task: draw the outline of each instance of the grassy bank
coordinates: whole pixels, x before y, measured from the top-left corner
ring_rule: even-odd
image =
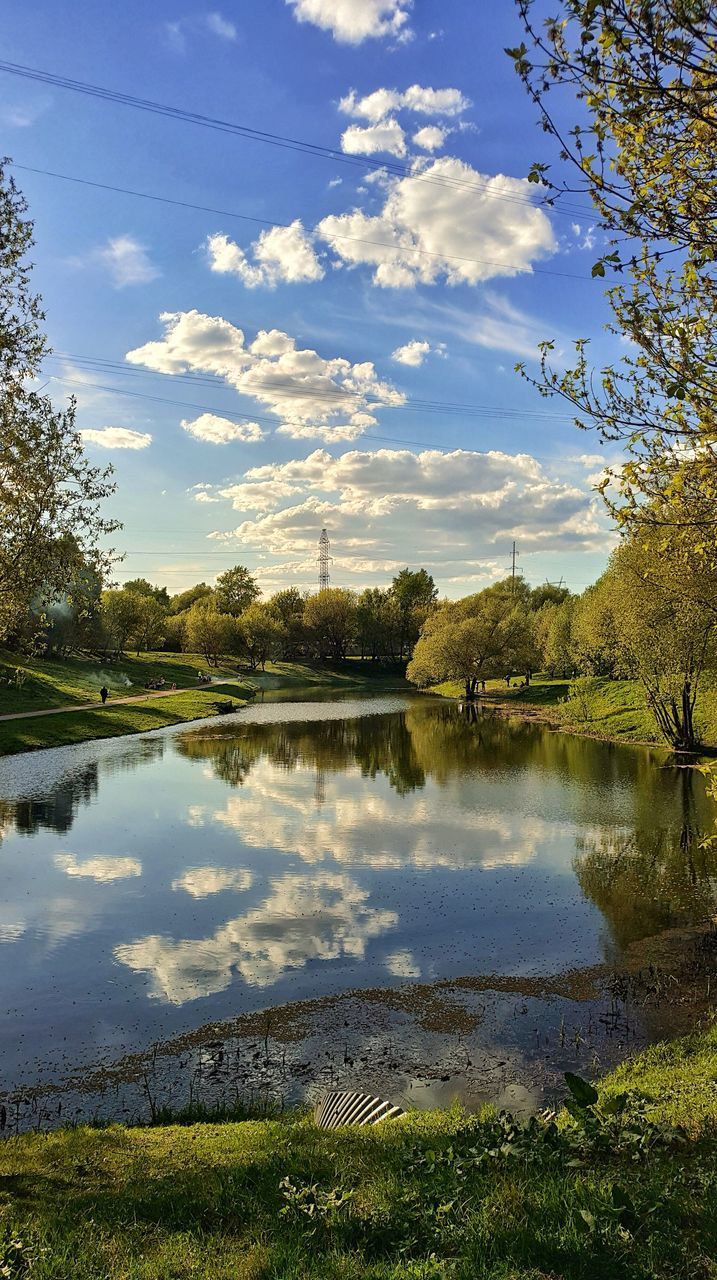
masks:
[[[31,659],[0,650],[0,715],[49,710],[52,715],[0,722],[0,755],[146,731],[217,714],[216,702],[230,698],[244,702],[258,690],[287,691],[310,687],[339,690],[368,689],[375,691],[409,687],[399,672],[385,672],[353,660],[333,668],[303,663],[268,663],[266,673],[238,670],[236,662],[227,661],[212,669],[212,675],[224,682],[217,688],[197,687],[197,672],[208,670],[204,658],[195,654],[144,653],[110,662],[75,657],[61,660]],[[127,703],[118,700],[141,694],[147,679],[163,677],[167,686],[177,684],[177,694]],[[104,683],[110,691],[109,701],[102,708],[98,692]],[[64,707],[81,706],[81,710],[60,711]]]
[[[248,1280],[452,1278],[456,1280],[646,1280],[717,1276],[717,1089],[717,1037],[713,1030],[643,1054],[604,1082],[599,1106],[578,1106],[556,1126],[537,1122],[524,1131],[505,1118],[467,1116],[459,1112],[417,1113],[372,1129],[318,1132],[309,1117],[140,1129],[72,1130],[12,1138],[0,1144],[0,1274],[37,1280],[185,1280]],[[625,1111],[613,1099],[629,1090]]]
[[[570,681],[563,679],[553,679],[539,675],[534,677],[530,686],[507,688],[504,680],[488,680],[485,694],[480,694],[481,700],[537,719],[541,719],[566,730],[610,740],[637,743],[664,743],[646,703],[643,688],[637,681],[596,678],[579,699],[569,699]],[[717,694],[712,690],[705,690],[698,698],[695,711],[695,722],[706,746],[717,746]],[[452,698],[463,698],[464,690],[460,683],[450,681],[431,688],[429,692]]]

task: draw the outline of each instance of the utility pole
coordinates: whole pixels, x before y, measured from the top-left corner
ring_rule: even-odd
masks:
[[[511,581],[511,594],[514,594],[515,588],[516,562],[516,543],[514,539],[512,546],[512,558]]]
[[[319,591],[328,589],[330,581],[329,564],[332,560],[330,553],[330,542],[326,528],[323,528],[319,539],[319,553],[317,558],[319,567]]]

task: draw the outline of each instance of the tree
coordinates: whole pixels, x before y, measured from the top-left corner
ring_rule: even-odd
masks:
[[[277,656],[280,651],[285,634],[283,623],[272,605],[265,603],[254,602],[237,619],[236,624],[240,645],[247,656],[253,671],[259,664],[264,671],[266,661]]]
[[[285,660],[297,657],[303,646],[305,641],[304,614],[306,599],[296,587],[289,587],[274,594],[270,599],[269,603],[282,624],[283,631],[282,654]]]
[[[123,585],[123,589],[132,591],[136,594],[154,598],[163,608],[167,612],[170,606],[170,598],[166,587],[153,585],[147,580],[143,578],[137,578],[135,579],[126,581]]]
[[[374,661],[397,652],[401,631],[404,624],[397,599],[392,589],[384,590],[374,587],[365,589],[358,598],[356,616],[356,635],[361,647],[361,658],[368,656]]]
[[[132,630],[132,634],[137,648],[137,653],[159,648],[165,636],[167,614],[165,608],[154,594],[138,593],[132,593],[137,601],[136,619]]]
[[[616,599],[611,578],[606,573],[600,577],[596,583],[586,589],[576,603],[571,628],[572,650],[576,667],[588,675],[617,677],[632,675],[631,667],[624,646],[620,643],[619,622],[616,616]]]
[[[455,602],[447,602],[432,612],[424,624],[406,673],[409,680],[420,686],[447,680],[459,680],[464,683],[466,699],[475,698],[479,681],[508,674],[525,667],[533,652],[533,640],[530,614],[523,604],[514,600],[509,591],[488,588],[483,591]]]
[[[400,620],[399,639],[399,657],[403,657],[405,648],[411,650],[418,637],[422,625],[429,611],[436,601],[438,594],[433,578],[424,568],[414,571],[404,568],[394,577],[391,589],[398,606]]]
[[[33,243],[33,230],[25,202],[3,160],[0,164],[0,639],[10,637],[33,603],[56,600],[76,573],[84,568],[103,576],[109,566],[111,555],[98,549],[101,537],[118,529],[118,522],[102,518],[101,504],[114,490],[110,470],[90,466],[84,454],[81,437],[75,429],[75,407],[72,399],[65,411],[55,411],[50,398],[28,388],[48,348],[40,327],[44,319],[39,298],[31,292],[28,253]]]
[[[337,660],[345,659],[348,648],[356,633],[356,598],[354,592],[343,588],[327,588],[310,597],[305,604],[304,619],[307,630],[312,637],[315,650],[321,658],[331,657]]]
[[[256,580],[245,566],[238,565],[226,571],[217,578],[215,593],[217,607],[220,612],[239,616],[258,598],[261,592]]]
[[[603,278],[607,268],[620,272],[606,294],[614,316],[611,331],[631,344],[623,359],[594,375],[585,340],[577,340],[575,366],[563,372],[550,367],[551,342],[542,345],[541,376],[531,380],[544,395],[562,395],[576,410],[578,426],[595,426],[605,439],[626,442],[628,462],[602,487],[611,510],[628,528],[640,523],[658,498],[668,519],[680,490],[680,464],[686,455],[695,458],[702,490],[712,496],[712,529],[717,519],[717,215],[717,58],[717,11],[712,0],[561,0],[561,15],[539,26],[533,19],[533,0],[516,0],[529,43],[508,51],[539,113],[544,130],[558,142],[561,159],[579,176],[575,184],[553,181],[547,165],[536,164],[529,177],[543,185],[551,202],[576,189],[590,197],[610,244],[592,271]],[[580,102],[581,121],[570,130],[552,108],[550,96],[563,87]]]
[[[200,583],[180,593],[173,595],[170,599],[170,608],[173,615],[185,612],[200,600],[207,600],[213,597],[214,593],[212,588],[205,583]]]
[[[186,612],[186,641],[189,651],[201,653],[209,665],[217,666],[221,656],[231,648],[233,639],[234,627],[228,615],[219,612],[212,600],[199,600]]]
[[[566,677],[572,674],[575,667],[573,640],[573,617],[576,603],[571,596],[559,603],[546,603],[537,611],[534,621],[534,631],[536,643],[539,651],[542,669],[550,675]]]
[[[106,645],[118,656],[124,653],[129,639],[136,631],[144,598],[129,591],[112,589],[103,591],[101,599],[101,617]]]

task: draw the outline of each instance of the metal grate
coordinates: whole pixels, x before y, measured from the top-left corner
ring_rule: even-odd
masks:
[[[315,1120],[318,1128],[331,1129],[348,1124],[364,1125],[375,1124],[383,1120],[405,1114],[402,1108],[374,1095],[352,1091],[333,1091],[324,1095],[315,1108]]]

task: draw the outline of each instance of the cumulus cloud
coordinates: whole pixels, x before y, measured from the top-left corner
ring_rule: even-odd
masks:
[[[408,19],[414,0],[286,0],[298,21],[311,24],[331,33],[338,42],[357,45],[368,39],[389,36],[404,39],[409,37]]]
[[[414,367],[419,367],[423,364],[425,357],[430,351],[430,345],[427,341],[413,340],[394,350],[391,357],[394,362]]]
[[[256,422],[235,422],[206,411],[194,420],[182,420],[181,424],[185,431],[197,439],[215,444],[225,444],[233,441],[248,442],[256,442],[264,438],[265,433]]]
[[[132,877],[139,877],[142,872],[142,864],[137,858],[98,855],[81,861],[72,853],[54,855],[54,865],[71,877],[90,878],[98,882],[105,883]]]
[[[372,362],[353,363],[342,357],[324,358],[312,349],[297,349],[295,339],[281,330],[260,331],[248,346],[243,331],[222,318],[210,316],[195,311],[161,314],[164,336],[127,353],[128,362],[166,373],[202,372],[217,375],[238,392],[267,407],[281,421],[280,432],[294,438],[353,439],[376,422],[375,411],[379,406],[404,404],[405,396],[389,383],[379,379]]]
[[[281,283],[297,283],[322,279],[324,271],[301,221],[297,219],[287,227],[274,227],[263,232],[252,246],[252,262],[238,245],[223,234],[209,235],[206,245],[211,270],[217,273],[235,275],[249,288],[264,286],[272,288]]]
[[[413,136],[413,143],[425,151],[433,152],[440,149],[443,145],[448,134],[447,130],[435,125],[427,125],[416,131]]]
[[[151,434],[140,432],[126,428],[109,426],[95,429],[87,428],[79,431],[83,440],[103,448],[112,449],[121,449],[140,450],[149,446],[153,440]]]
[[[145,246],[130,235],[122,235],[108,240],[106,245],[93,251],[90,257],[99,262],[107,269],[116,288],[120,289],[130,286],[150,282],[161,274],[151,261]]]
[[[202,899],[220,892],[231,890],[238,892],[244,892],[251,888],[254,881],[253,873],[247,869],[227,868],[208,866],[203,866],[188,870],[183,875],[172,882],[172,890],[183,890],[196,899]]]
[[[415,84],[403,92],[394,89],[380,88],[360,98],[353,88],[339,103],[339,110],[348,115],[377,123],[391,113],[402,109],[416,113],[431,116],[457,117],[470,107],[471,103],[457,88],[436,89]]]
[[[373,282],[382,287],[412,287],[419,283],[433,284],[442,279],[449,284],[476,283],[498,277],[531,272],[533,262],[555,251],[557,246],[550,221],[544,211],[531,203],[531,183],[503,175],[485,176],[457,158],[445,157],[414,162],[411,177],[386,179],[387,196],[382,211],[372,216],[360,209],[323,218],[315,229],[318,236],[328,242],[346,265],[354,267],[364,264],[374,267]]]
[[[282,560],[295,556],[303,562],[314,556],[317,530],[326,525],[336,546],[341,546],[341,573],[377,569],[393,563],[400,548],[410,545],[415,562],[440,565],[442,573],[459,581],[492,575],[491,561],[513,537],[519,538],[523,553],[563,549],[596,551],[603,547],[605,535],[593,494],[585,483],[578,484],[549,475],[536,459],[527,454],[511,455],[498,450],[482,452],[468,450],[412,452],[398,449],[352,450],[337,458],[319,448],[306,458],[248,469],[241,482],[217,490],[239,513],[257,512],[230,531],[216,531],[208,536],[219,541],[235,541]]]
[[[368,906],[368,893],[345,873],[318,873],[310,876],[295,874],[272,880],[270,893],[260,906],[226,922],[207,938],[176,940],[155,934],[115,948],[115,958],[135,972],[149,973],[152,981],[151,996],[177,1005],[227,989],[236,972],[247,985],[265,988],[277,982],[288,969],[301,969],[310,963],[332,961],[344,956],[362,960],[368,942],[395,926],[399,919],[394,912]]]
[[[401,126],[395,118],[388,118],[378,123],[364,127],[352,125],[341,136],[341,148],[346,154],[370,155],[382,152],[402,157],[406,152],[405,135]]]

